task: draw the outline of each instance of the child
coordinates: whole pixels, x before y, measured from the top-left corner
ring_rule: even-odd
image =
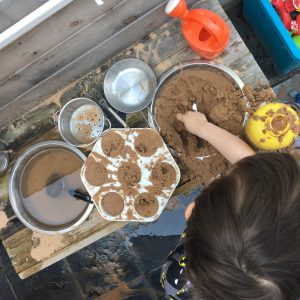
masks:
[[[271,153],[256,154],[246,143],[224,130],[208,122],[204,114],[197,112],[189,112],[184,115],[180,114],[176,117],[184,123],[187,130],[210,143],[234,165],[225,175],[210,184],[186,211],[187,227],[176,248],[169,256],[167,263],[163,266],[161,281],[168,299],[247,300],[253,299],[268,300],[299,300],[300,294],[300,172],[297,164],[293,157],[287,154]]]

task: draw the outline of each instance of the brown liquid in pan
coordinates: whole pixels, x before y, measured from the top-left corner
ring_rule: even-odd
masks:
[[[21,183],[22,204],[29,215],[38,222],[52,226],[57,226],[67,224],[75,221],[80,218],[86,209],[87,204],[81,201],[75,200],[68,192],[69,189],[80,189],[86,191],[80,177],[80,172],[83,162],[74,154],[66,150],[56,150],[47,150],[40,153],[30,160],[25,167],[22,174]]]

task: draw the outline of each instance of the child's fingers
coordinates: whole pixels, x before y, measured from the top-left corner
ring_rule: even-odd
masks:
[[[179,113],[179,114],[176,115],[177,120],[181,121],[182,123],[184,120],[184,115]]]

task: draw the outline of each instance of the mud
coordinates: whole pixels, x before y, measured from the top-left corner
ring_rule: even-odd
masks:
[[[122,156],[124,153],[125,147],[125,143],[121,136],[118,134],[114,132],[112,132],[102,138],[101,142],[101,146],[103,151],[107,156],[115,158],[115,157]]]
[[[80,171],[83,163],[78,157],[69,151],[55,149],[57,150],[46,150],[38,154],[27,163],[21,177],[21,187],[22,203],[25,209],[30,216],[42,223],[51,226],[60,226],[74,221],[82,215],[86,208],[87,204],[81,201],[75,201],[73,197],[68,194],[68,189],[76,188],[85,191],[80,175]]]
[[[153,216],[157,213],[159,206],[158,201],[154,195],[150,193],[142,193],[142,194],[138,196],[134,203],[134,206],[137,213],[143,217],[144,217],[148,218]]]
[[[288,124],[288,120],[287,122],[286,118],[279,116],[275,117],[274,117],[273,121],[272,119],[271,125],[274,130],[279,131],[285,129]]]
[[[267,130],[272,132],[273,134],[278,136],[278,143],[282,143],[284,138],[289,131],[291,130],[293,133],[298,134],[300,133],[300,126],[299,122],[295,116],[294,114],[289,111],[288,111],[286,107],[282,107],[284,108],[281,108],[276,111],[270,110],[266,112],[266,115],[272,118],[272,121],[266,123],[266,128]],[[263,117],[260,117],[260,120],[262,120]]]
[[[101,113],[95,109],[94,105],[92,107],[83,113],[81,113],[75,117],[74,122],[76,122],[76,125],[75,125],[77,133],[76,135],[82,144],[83,143],[88,144],[86,143],[91,143],[95,140],[96,136],[94,136],[95,126],[99,126],[101,118],[103,117]],[[102,133],[99,131],[96,132],[98,136]]]
[[[0,230],[4,228],[5,228],[9,221],[9,220],[5,212],[4,211],[0,211]]]
[[[33,232],[33,234],[31,240],[32,245],[30,255],[33,259],[37,261],[41,261],[49,257],[58,251],[64,248],[65,246],[64,240],[64,236],[60,235],[56,235],[52,236],[44,235],[39,233]]]
[[[240,89],[229,79],[225,77],[220,73],[210,70],[194,70],[190,69],[182,72],[169,80],[161,90],[156,103],[156,109],[155,113],[159,124],[161,128],[161,133],[165,141],[170,147],[176,151],[178,157],[176,159],[181,168],[182,174],[181,183],[192,180],[200,184],[204,184],[212,178],[225,170],[228,164],[213,147],[203,140],[187,132],[181,122],[177,121],[176,116],[179,113],[184,113],[191,110],[194,103],[196,104],[198,110],[206,115],[209,121],[227,130],[236,135],[241,133],[245,110],[246,102]],[[205,157],[205,159],[200,160],[196,157]]]
[[[97,162],[91,157],[90,156],[86,164],[85,177],[86,179],[91,185],[96,186],[100,186],[106,183],[108,175],[106,167],[102,164]]]
[[[118,170],[117,175],[119,182],[124,186],[129,188],[135,186],[140,182],[141,178],[141,171],[139,167],[135,164],[131,162],[126,162],[122,164]]]
[[[162,188],[167,187],[168,187],[173,184],[176,180],[176,171],[173,166],[167,163],[163,162],[158,162],[154,167],[151,174],[151,178],[150,178],[154,186]]]
[[[243,89],[243,91],[248,101],[250,106],[249,111],[251,114],[255,112],[259,106],[265,102],[267,103],[270,102],[274,101],[276,99],[276,95],[272,88],[270,87],[262,87],[254,90],[251,86],[247,85],[245,85]]]
[[[149,157],[153,155],[157,152],[158,148],[162,147],[162,143],[160,135],[156,132],[152,130],[147,130],[140,132],[138,136],[135,140],[135,148],[138,154],[145,157]]]
[[[112,216],[116,216],[121,214],[124,208],[124,200],[118,193],[110,192],[104,196],[101,202],[102,207],[108,214]]]

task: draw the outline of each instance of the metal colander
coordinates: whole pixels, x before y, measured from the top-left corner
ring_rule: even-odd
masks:
[[[104,130],[105,122],[107,122],[109,130],[104,133],[106,134],[111,128],[111,124],[109,120],[105,117],[103,112],[101,108],[93,101],[87,98],[77,98],[68,102],[61,110],[56,113],[55,117],[59,131],[62,137],[65,141],[71,145],[78,147],[84,147],[88,146],[92,144],[99,138],[104,134],[103,132]]]

